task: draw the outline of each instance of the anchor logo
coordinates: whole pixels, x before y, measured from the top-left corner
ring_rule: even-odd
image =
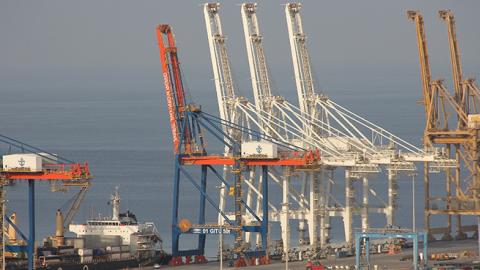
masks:
[[[26,161],[22,158],[18,161],[20,166],[23,167],[25,165]]]
[[[262,153],[262,148],[259,144],[256,149],[257,153],[260,153],[258,154]]]

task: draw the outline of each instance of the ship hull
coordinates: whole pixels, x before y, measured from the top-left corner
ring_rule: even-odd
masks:
[[[112,270],[121,269],[142,267],[146,266],[150,266],[159,263],[157,264],[167,265],[171,257],[172,256],[166,254],[161,257],[151,258],[143,260],[134,259],[124,260],[100,260],[89,262],[82,263],[78,262],[68,262],[48,263],[47,265],[41,266],[37,265],[35,269],[40,270]],[[12,264],[7,262],[6,270],[26,270],[28,269],[26,261],[22,260]]]
[[[118,261],[108,261],[102,262],[80,263],[64,263],[56,264],[42,267],[38,267],[35,269],[44,270],[108,270],[121,269],[138,267],[141,265],[139,261],[135,260],[122,260]]]

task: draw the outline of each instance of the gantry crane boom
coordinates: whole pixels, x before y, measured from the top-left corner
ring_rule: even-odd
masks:
[[[407,11],[407,15],[411,20],[415,22],[416,28],[417,39],[417,43],[419,54],[419,59],[421,71],[422,89],[423,97],[423,101],[425,105],[425,110],[428,115],[430,107],[426,105],[431,101],[431,74],[429,60],[427,45],[426,37],[425,33],[423,17],[418,11]]]
[[[185,96],[176,49],[173,34],[169,25],[159,25],[156,30],[162,68],[166,97],[173,140],[173,145],[174,153],[177,154],[181,151],[181,144],[184,144],[185,150],[187,153],[191,153],[191,140],[188,123],[183,123],[184,115],[186,105]],[[181,139],[181,134],[185,136]],[[180,132],[185,128],[184,132]]]
[[[255,104],[259,113],[260,112],[264,111],[268,113],[270,110],[270,106],[267,99],[272,96],[267,66],[262,43],[262,36],[260,32],[256,15],[256,11],[257,3],[243,3],[241,7],[241,11],[244,33],[247,51],[249,65],[253,91],[254,93]]]
[[[301,3],[288,3],[285,7],[286,18],[292,57],[297,91],[300,108],[303,114],[307,116],[312,116],[313,112],[312,104],[309,100],[315,93],[308,51],[306,47],[306,38],[303,29],[301,17],[299,11],[301,7]]]
[[[453,83],[455,95],[455,100],[464,107],[464,101],[462,86],[462,71],[460,55],[459,49],[457,41],[455,25],[455,20],[453,14],[450,10],[440,10],[439,13],[439,17],[444,20],[447,26],[449,45],[452,70]]]
[[[216,91],[217,91],[217,96],[220,115],[221,118],[227,121],[233,122],[234,119],[230,119],[234,114],[234,105],[230,101],[235,97],[235,93],[230,65],[225,42],[226,38],[223,33],[220,18],[218,14],[218,10],[220,5],[219,3],[204,3],[204,13],[211,59]]]

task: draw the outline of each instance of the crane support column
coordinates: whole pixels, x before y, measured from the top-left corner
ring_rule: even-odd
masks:
[[[268,199],[269,201],[268,194],[268,166],[262,166],[262,176],[263,180],[262,185],[263,183],[262,190],[263,199],[262,202],[262,209],[263,215],[261,224],[262,228],[261,227],[262,235],[262,247],[264,251],[265,249],[265,255],[268,259],[268,220],[269,214],[268,207]]]
[[[318,206],[317,208],[318,200],[317,196],[318,194],[318,176],[313,173],[309,173],[308,176],[310,179],[310,207],[308,219],[308,223],[309,235],[310,245],[312,248],[316,248],[317,244],[317,212]]]
[[[343,215],[344,230],[345,238],[345,242],[350,245],[353,243],[352,240],[353,233],[352,226],[353,228],[352,221],[353,223],[352,214],[352,200],[354,196],[352,184],[352,180],[350,176],[350,174],[348,170],[346,170],[345,175],[345,209]]]
[[[35,185],[34,180],[28,180],[28,197],[29,219],[29,227],[28,250],[28,268],[29,270],[33,270],[34,269],[34,265],[35,243]]]
[[[320,238],[320,248],[324,248],[327,242],[326,232],[327,230],[326,221],[329,217],[326,210],[327,209],[326,198],[325,182],[329,180],[327,178],[326,180],[326,175],[324,170],[323,170],[318,174],[320,175],[319,192],[319,203],[318,207],[319,211],[320,234],[319,232]]]
[[[361,225],[362,231],[367,231],[369,227],[369,218],[368,214],[369,202],[369,183],[368,179],[365,175],[363,178],[363,204],[361,216]]]
[[[388,169],[388,202],[386,214],[386,220],[387,226],[392,226],[395,224],[394,209],[396,205],[397,190],[396,175],[396,171],[392,169]]]
[[[325,235],[326,243],[329,243],[330,241],[330,205],[331,199],[330,201],[330,196],[332,192],[332,186],[334,182],[334,171],[330,169],[330,175],[326,180],[325,202],[325,204],[326,211],[325,212],[326,216],[325,223]]]
[[[263,170],[259,177],[258,184],[258,191],[262,194],[262,198],[259,196],[257,196],[256,213],[259,213],[263,208],[264,203],[267,203],[267,207],[268,205],[268,201],[265,201],[265,194],[263,190]],[[256,243],[259,247],[260,245],[262,240],[262,236],[261,234],[257,234],[256,237]],[[268,195],[268,189],[266,194]]]
[[[303,210],[301,214],[302,218],[299,220],[298,227],[299,237],[299,242],[302,246],[303,245],[307,242],[306,235],[306,228],[307,220],[306,220],[304,211]],[[306,200],[305,196],[308,178],[308,174],[303,174],[302,177],[301,192],[300,190],[301,198],[301,209],[307,210],[306,209]]]
[[[288,252],[290,240],[290,236],[289,215],[289,190],[290,182],[291,168],[287,167],[283,167],[283,190],[282,203],[281,226],[283,243],[283,247],[285,256],[288,256]]]

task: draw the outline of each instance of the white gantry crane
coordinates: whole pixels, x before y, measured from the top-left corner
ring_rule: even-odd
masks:
[[[299,106],[295,106],[283,98],[272,94],[260,31],[256,14],[257,3],[245,3],[240,6],[255,104],[235,93],[226,45],[226,39],[222,30],[218,3],[206,3],[204,7],[204,12],[220,116],[224,120],[256,130],[280,142],[293,144],[304,149],[319,149],[322,159],[322,164],[320,168],[301,171],[287,166],[278,169],[269,175],[272,180],[282,187],[282,195],[281,206],[270,202],[270,221],[281,223],[285,252],[290,238],[289,221],[299,220],[299,238],[304,244],[308,240],[312,248],[324,247],[329,241],[330,217],[339,217],[343,220],[346,242],[352,245],[353,223],[352,215],[361,215],[362,229],[367,230],[369,226],[368,219],[370,213],[386,214],[386,225],[394,225],[394,214],[396,191],[395,179],[398,172],[415,170],[415,162],[430,162],[430,168],[445,168],[457,166],[455,161],[444,158],[441,151],[424,151],[334,102],[322,93],[316,93],[300,15],[300,3],[288,3],[285,9],[289,34]],[[250,178],[243,182],[247,187],[247,205],[251,208],[256,198],[256,212],[260,213],[262,177],[255,173],[255,168],[251,168]],[[388,182],[388,202],[384,202],[369,185],[368,175],[380,173],[382,167],[386,169]],[[334,172],[336,168],[345,168],[345,199],[343,203],[332,195],[335,185]],[[361,179],[363,184],[362,202],[356,202],[353,184],[354,179]],[[220,207],[223,212],[225,189],[220,188]],[[291,184],[292,179],[297,179],[301,182],[299,191]],[[369,201],[371,194],[380,205],[375,206]],[[247,213],[244,218],[246,223],[251,222],[252,217]],[[246,233],[245,240],[251,243],[250,235]],[[253,140],[249,138],[238,138],[243,141]],[[308,224],[308,237],[304,235]],[[235,130],[225,130],[230,135]],[[223,218],[219,218],[219,222],[223,222]],[[229,172],[226,167],[224,173]]]

